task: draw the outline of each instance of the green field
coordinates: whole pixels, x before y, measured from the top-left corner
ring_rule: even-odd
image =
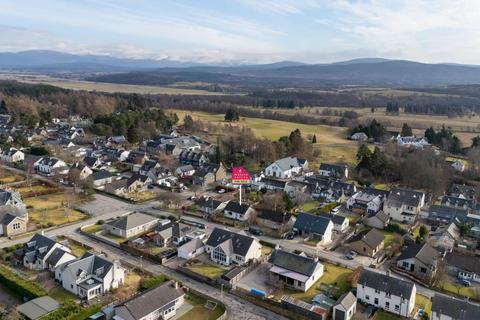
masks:
[[[12,79],[21,82],[46,84],[66,89],[77,90],[94,91],[110,93],[114,93],[118,92],[123,93],[154,94],[196,95],[226,95],[220,92],[212,92],[204,90],[184,88],[180,88],[173,86],[160,86],[138,85],[121,84],[97,82],[75,80],[58,78],[40,75],[10,74],[0,74],[0,79]]]
[[[354,163],[358,145],[355,141],[346,140],[347,132],[346,128],[322,125],[310,125],[281,121],[256,118],[249,118],[241,117],[240,121],[234,125],[242,125],[252,129],[255,134],[259,137],[263,137],[272,140],[277,140],[283,136],[287,136],[293,131],[298,128],[304,136],[315,134],[317,139],[315,147],[320,150],[320,161]],[[182,110],[170,110],[177,114],[181,122],[185,115],[189,114],[195,119],[212,122],[220,124],[224,124],[224,114],[212,114],[204,112],[190,112]]]

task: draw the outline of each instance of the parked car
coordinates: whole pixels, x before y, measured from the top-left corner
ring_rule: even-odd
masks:
[[[335,206],[332,210],[331,208],[331,213],[333,214],[337,214],[340,210],[341,209],[341,205],[336,207]]]
[[[351,250],[353,251],[349,251],[346,255],[345,257],[349,260],[353,260],[358,254],[355,251]]]
[[[250,233],[254,235],[261,236],[263,235],[263,231],[259,229],[254,228],[250,228],[249,231]]]
[[[293,240],[295,236],[295,233],[291,231],[287,233],[286,233],[284,237],[284,239],[291,240]]]
[[[225,189],[221,189],[217,191],[219,192],[217,193],[222,194],[226,192],[226,190]]]
[[[459,279],[459,283],[464,286],[466,287],[470,287],[471,285],[471,281],[470,281],[466,279]]]

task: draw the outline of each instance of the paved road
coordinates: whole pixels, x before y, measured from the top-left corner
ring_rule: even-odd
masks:
[[[187,286],[196,290],[204,294],[215,298],[224,302],[229,311],[231,319],[248,320],[273,320],[275,319],[284,320],[288,319],[266,309],[257,306],[251,303],[229,293],[224,292],[207,284],[201,283],[173,270],[161,265],[155,264],[135,256],[130,255],[125,252],[100,242],[97,242],[77,232],[73,234],[69,234],[69,237],[86,244],[90,246],[99,252],[105,252],[110,259],[122,259],[134,265],[138,265],[153,273],[157,274],[162,273],[179,280]]]

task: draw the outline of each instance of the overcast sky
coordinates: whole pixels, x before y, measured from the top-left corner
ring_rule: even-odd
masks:
[[[480,64],[480,0],[466,1],[443,0],[429,1],[408,1],[380,0],[376,1],[308,0],[194,0],[188,1],[148,0],[0,0],[0,51],[17,51],[33,49],[48,49],[76,53],[107,54],[116,56],[142,58],[167,58],[206,62],[218,62],[235,61],[254,63],[263,63],[284,60],[292,60],[316,63],[336,61],[362,57],[378,57],[415,60],[426,62],[448,62]]]

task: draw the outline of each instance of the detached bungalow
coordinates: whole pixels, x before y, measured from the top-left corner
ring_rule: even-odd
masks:
[[[332,234],[334,227],[334,225],[330,218],[323,216],[318,216],[306,213],[300,213],[297,218],[293,227],[294,231],[303,236],[312,236],[320,238],[323,244],[331,243],[332,239]]]
[[[140,213],[133,213],[128,215],[127,215],[106,223],[104,227],[106,231],[112,234],[122,238],[130,238],[137,235],[141,234],[154,229],[157,224],[159,219],[146,214]]]
[[[175,316],[178,308],[182,306],[184,302],[184,293],[175,281],[172,280],[155,287],[128,300],[114,307],[114,313],[113,320],[151,320],[156,319],[167,320]]]
[[[285,287],[291,289],[305,292],[321,278],[324,271],[324,267],[318,260],[318,258],[312,258],[302,254],[296,254],[279,249],[275,249],[272,253],[269,262],[271,263],[271,267],[269,270],[269,279],[276,287],[280,284]]]

